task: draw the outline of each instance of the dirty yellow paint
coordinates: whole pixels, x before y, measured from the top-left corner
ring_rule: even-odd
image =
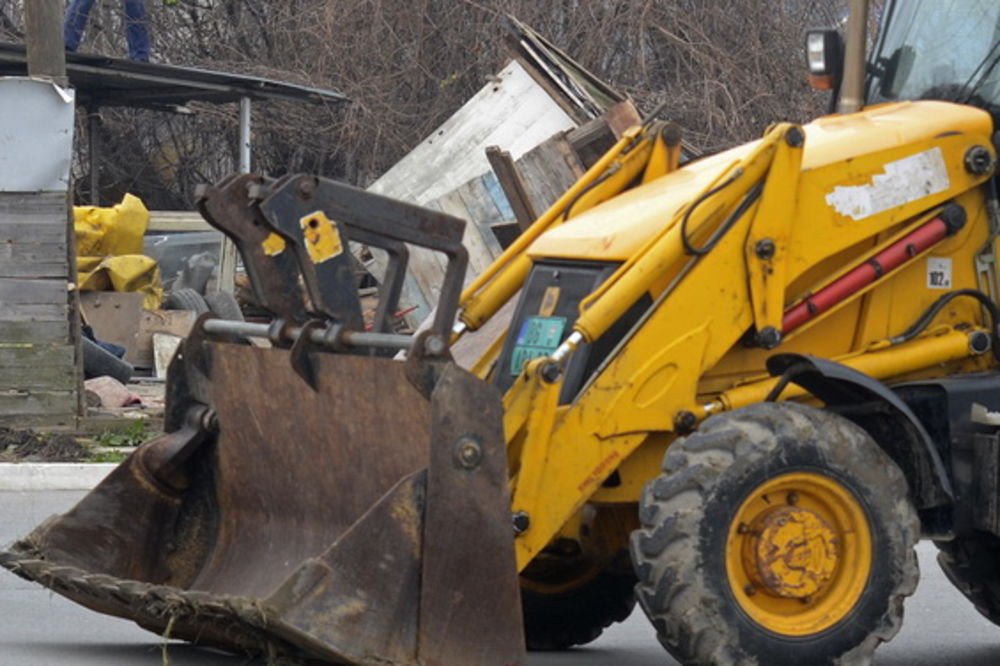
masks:
[[[316,211],[300,219],[300,224],[303,231],[306,249],[311,261],[315,264],[323,263],[340,255],[344,250],[343,243],[337,225],[332,221],[321,211]]]

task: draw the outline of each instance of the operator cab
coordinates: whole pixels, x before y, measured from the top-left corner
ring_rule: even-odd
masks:
[[[1000,119],[1000,3],[995,0],[887,0],[881,11],[875,10],[880,26],[876,42],[866,66],[865,100],[868,105],[907,100],[931,99],[956,102],[983,108]],[[836,30],[814,30],[807,33],[806,48],[810,79],[814,87],[832,90],[837,98],[843,69],[841,37]]]

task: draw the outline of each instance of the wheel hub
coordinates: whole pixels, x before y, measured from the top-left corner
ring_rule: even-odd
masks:
[[[821,515],[811,510],[789,506],[776,509],[762,517],[752,552],[755,568],[764,590],[780,597],[807,600],[820,591],[829,583],[837,569],[839,557],[839,549],[835,531]]]
[[[726,570],[732,594],[749,617],[764,628],[785,636],[803,636],[818,633],[846,619],[863,593],[871,571],[872,553],[872,536],[865,511],[851,491],[837,480],[812,471],[793,471],[767,479],[751,491],[733,514],[726,544]]]

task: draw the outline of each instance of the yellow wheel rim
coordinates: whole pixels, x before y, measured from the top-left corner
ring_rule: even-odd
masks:
[[[726,545],[726,570],[732,592],[744,612],[759,625],[775,633],[788,636],[803,636],[821,632],[835,625],[849,615],[862,595],[871,572],[872,542],[867,516],[852,492],[837,481],[817,473],[795,472],[776,477],[755,488],[738,509],[728,529]]]

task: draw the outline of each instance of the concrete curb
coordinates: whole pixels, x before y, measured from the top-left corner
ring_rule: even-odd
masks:
[[[118,465],[114,463],[0,463],[0,491],[81,490],[90,490],[95,486]]]

